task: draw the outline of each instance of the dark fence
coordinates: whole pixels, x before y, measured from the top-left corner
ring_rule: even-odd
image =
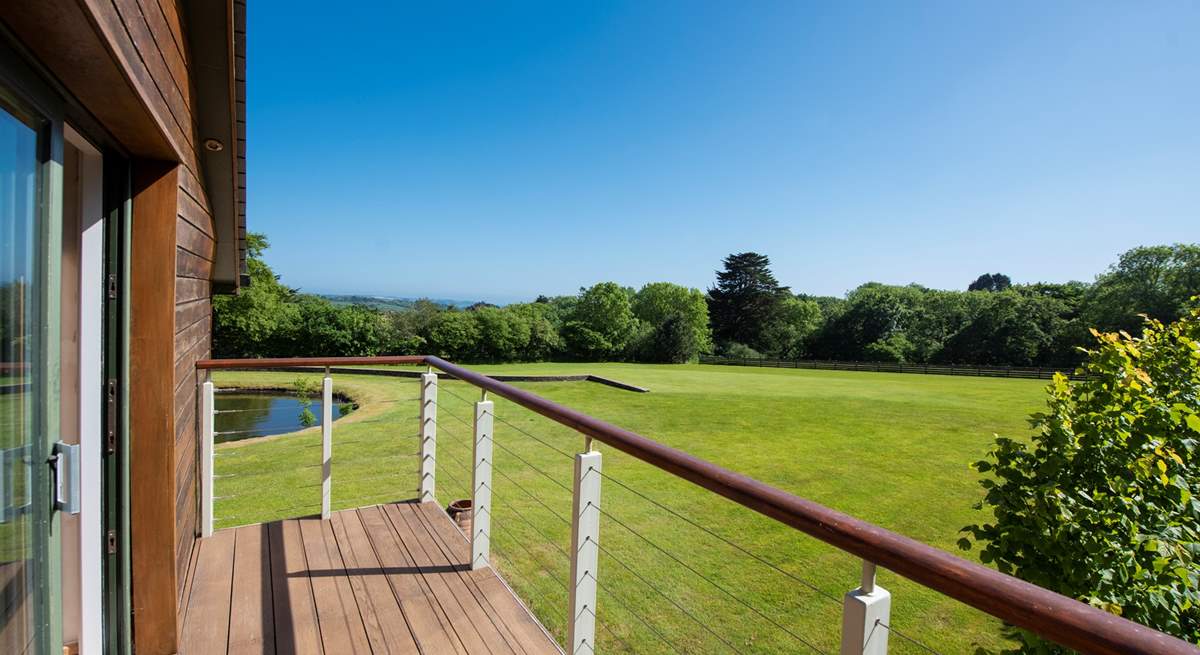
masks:
[[[760,358],[721,357],[701,354],[698,363],[719,365],[806,369],[926,374],[1037,379],[1051,379],[1056,372],[1062,372],[1071,379],[1082,379],[1086,377],[1074,369],[1066,367],[1020,367],[989,365],[978,366],[968,365],[902,363],[890,362],[851,362],[820,360],[788,360]]]

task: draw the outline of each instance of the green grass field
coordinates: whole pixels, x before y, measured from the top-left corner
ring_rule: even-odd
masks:
[[[812,500],[957,554],[958,529],[982,516],[970,508],[983,495],[969,464],[986,453],[994,433],[1020,437],[1028,435],[1027,415],[1041,407],[1044,381],[700,366],[658,366],[623,364],[539,364],[477,367],[487,373],[595,373],[652,389],[644,395],[588,383],[520,383],[537,393]],[[835,549],[602,445],[605,456],[601,544],[600,646],[605,651],[671,652],[658,635],[668,638],[678,652],[837,652],[840,628],[840,596],[857,585],[860,562]],[[571,453],[583,448],[582,436],[497,398],[493,560],[506,579],[560,641],[564,638],[569,527],[571,460],[528,435]],[[335,389],[359,401],[361,409],[334,424],[333,494],[335,509],[415,497],[418,396],[417,380],[335,375]],[[312,429],[289,436],[218,445],[216,462],[217,527],[315,513],[320,507],[320,431]],[[999,621],[883,570],[878,583],[893,592],[892,628],[945,654],[1005,645]],[[459,382],[442,382],[439,413],[439,502],[468,497],[471,406],[479,391]],[[233,372],[214,375],[218,386],[289,386],[297,374]],[[782,574],[622,488],[617,480],[785,570]],[[893,634],[892,652],[926,652]]]

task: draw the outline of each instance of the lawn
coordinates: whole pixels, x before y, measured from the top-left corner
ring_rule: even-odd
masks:
[[[643,395],[585,382],[518,384],[549,398],[807,498],[954,553],[959,528],[983,516],[970,508],[983,495],[969,464],[987,452],[993,433],[1022,437],[1028,435],[1027,415],[1041,407],[1044,381],[876,373],[622,364],[534,364],[478,367],[483,372],[563,374],[589,372],[650,388]],[[842,552],[599,444],[605,454],[599,612],[601,648],[606,651],[667,652],[837,652],[840,628],[840,596],[857,585],[860,563]],[[583,449],[583,439],[572,431],[496,398],[493,559],[503,575],[561,642],[564,638],[569,527],[571,460],[562,453]],[[361,409],[334,423],[333,503],[336,509],[415,497],[419,383],[412,379],[335,375],[335,389],[359,402]],[[217,527],[315,513],[320,507],[320,435],[312,429],[293,435],[217,446]],[[983,614],[883,570],[878,583],[893,592],[892,629],[945,654],[1004,646],[1001,625]],[[470,421],[478,391],[462,383],[442,381],[439,412],[438,501],[469,497]],[[290,386],[297,373],[222,372],[214,376],[218,386]],[[894,652],[927,652],[894,633],[890,645]],[[647,497],[692,520],[695,526],[654,505]]]

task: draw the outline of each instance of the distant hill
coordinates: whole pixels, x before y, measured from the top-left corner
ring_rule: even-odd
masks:
[[[410,309],[419,298],[406,298],[370,295],[316,294],[337,305],[364,305],[376,309],[386,311],[404,311]],[[477,303],[477,301],[428,298],[430,302],[446,307],[452,307],[463,309]]]

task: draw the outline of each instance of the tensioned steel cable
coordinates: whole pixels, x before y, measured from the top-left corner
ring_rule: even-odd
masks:
[[[448,386],[439,385],[438,388],[439,393],[443,391],[449,395],[465,403],[473,405],[473,404],[478,401],[466,399],[450,390]]]
[[[550,579],[557,583],[563,590],[569,594],[569,590],[565,583],[548,567],[540,557],[519,538],[513,537],[514,541],[521,547],[538,566],[541,571]],[[552,606],[561,608],[564,619],[567,618],[566,609],[557,604],[550,604]]]
[[[660,632],[651,624],[637,612],[630,608],[616,593],[596,579],[597,587],[608,594],[620,607],[639,621],[644,625],[674,652],[679,653],[681,652]],[[609,633],[615,637],[629,648],[629,644],[619,637],[609,629]],[[605,622],[600,625],[607,625]]]
[[[512,423],[497,415],[493,412],[488,413],[497,421],[532,439],[569,459],[574,459],[574,455],[561,449]]]
[[[574,455],[559,448],[539,437],[510,422],[493,412],[485,412],[497,421],[536,441],[541,444],[570,459],[574,459]],[[465,425],[471,425],[455,415],[451,414],[454,418]],[[461,398],[455,394],[450,394],[466,402],[471,402]]]
[[[641,583],[667,600],[682,613],[730,649],[740,655],[741,651],[734,646],[714,631],[704,622],[699,619],[664,592],[598,542],[595,542],[600,551],[609,556],[612,560],[638,579]]]
[[[507,508],[515,515],[528,525],[561,554],[570,561],[570,554],[561,546],[557,544],[555,538],[548,535],[539,528],[527,518],[512,505],[508,505]]]
[[[840,605],[842,601],[838,597],[823,590],[812,583],[789,572],[736,543],[705,527],[677,511],[642,493],[616,478],[605,472],[600,472],[601,476],[606,479],[668,513],[719,540],[792,580],[801,584],[819,595]]]
[[[519,538],[514,537],[514,540],[537,565],[540,571],[553,581],[569,596],[569,587],[545,564],[544,560],[531,549]],[[597,586],[611,596],[620,607],[628,612],[654,632],[673,652],[680,653],[673,645],[639,615],[631,610],[610,590],[602,586],[597,581]],[[596,622],[614,639],[619,642],[630,652],[639,652],[623,638],[611,629],[608,622]],[[565,621],[568,615],[565,608],[558,604],[551,604],[552,607],[558,607]]]
[[[877,619],[875,624],[884,628],[890,633],[895,635],[916,646],[926,651],[935,655],[943,655],[939,651],[903,633],[881,620]]]
[[[443,449],[442,455],[447,456],[450,460],[458,465],[463,469],[465,473],[470,473],[470,468],[464,463],[452,455],[448,449]],[[470,485],[462,484],[456,476],[450,475],[451,479],[457,483],[462,485],[464,489],[469,492],[471,489]],[[449,472],[448,467],[443,469],[434,469],[439,472]]]
[[[299,452],[308,449],[320,449],[323,444],[317,443],[312,444],[301,444],[280,446],[269,450],[269,455],[273,457],[277,456],[281,453]],[[246,450],[240,447],[238,448],[214,449],[214,455],[222,457],[237,456],[241,456],[246,454]]]
[[[493,466],[493,471],[499,474],[548,511],[566,525],[570,527],[570,520],[560,514],[544,502],[537,496],[518,483],[504,472],[501,468]]]
[[[630,527],[612,514],[602,508],[596,507],[600,512],[623,528],[695,575],[719,590],[751,611],[770,623],[775,627],[817,652],[821,654],[825,652],[804,638],[800,636],[765,614],[750,604],[718,583],[707,577],[642,534]]]
[[[214,436],[239,435],[263,432],[264,428],[255,428],[253,429],[221,431],[214,431]],[[314,425],[312,426],[308,426],[301,428],[302,430],[317,427]],[[274,435],[260,435],[263,436],[276,436]],[[280,434],[286,434],[285,432]]]
[[[474,428],[473,424],[459,417],[455,414],[451,412],[445,412],[445,415],[449,416],[465,426],[473,430]],[[431,419],[436,425],[437,423],[437,419]]]
[[[499,441],[493,440],[493,444],[506,452],[516,458],[530,468],[545,477],[559,487],[571,494],[574,491],[538,467],[532,464],[516,453],[506,447]]]
[[[316,501],[312,503],[287,507],[271,510],[275,513],[284,513],[292,510],[305,509],[315,510],[319,512],[319,502]],[[221,517],[214,517],[214,520],[227,521],[239,520],[249,518],[253,518],[248,515],[237,515]]]

